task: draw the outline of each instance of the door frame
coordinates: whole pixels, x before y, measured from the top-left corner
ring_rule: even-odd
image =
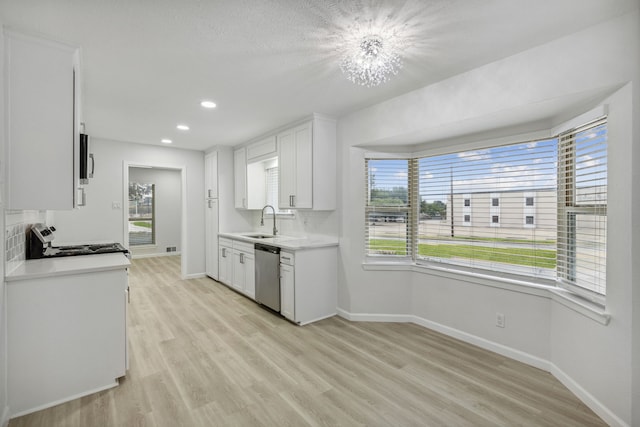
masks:
[[[181,172],[181,190],[180,194],[181,206],[181,234],[180,239],[181,243],[181,275],[182,279],[186,279],[187,265],[188,254],[187,237],[187,212],[186,193],[187,195],[186,183],[187,169],[185,165],[151,163],[135,161],[131,161],[123,160],[123,186],[122,201],[123,223],[123,242],[126,242],[125,247],[129,248],[128,223],[128,203],[129,167],[151,168],[177,170]]]

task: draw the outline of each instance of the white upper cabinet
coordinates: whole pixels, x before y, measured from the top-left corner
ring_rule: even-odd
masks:
[[[78,48],[43,39],[5,30],[6,85],[7,167],[7,205],[9,209],[42,210],[68,210],[77,207],[77,191],[79,184],[79,162],[78,158],[79,142],[80,101],[79,84],[80,76]]]
[[[246,149],[244,147],[234,151],[234,191],[235,207],[241,209],[247,209],[247,172]]]
[[[208,199],[218,198],[218,173],[217,169],[218,163],[218,159],[217,152],[213,152],[205,156],[205,198]]]
[[[315,115],[313,120],[306,123],[284,131],[278,134],[279,188],[279,209],[299,209],[334,210],[336,205],[336,125],[335,120]]]
[[[249,163],[263,160],[275,157],[277,154],[277,146],[276,137],[275,135],[254,143],[247,146],[247,162]]]

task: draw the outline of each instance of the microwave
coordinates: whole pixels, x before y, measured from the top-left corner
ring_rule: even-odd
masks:
[[[79,163],[79,176],[80,184],[88,184],[89,178],[93,178],[94,173],[95,169],[95,161],[93,153],[90,153],[89,138],[88,134],[80,133],[80,143],[79,152],[80,156]],[[89,160],[91,162],[91,166],[89,170]]]

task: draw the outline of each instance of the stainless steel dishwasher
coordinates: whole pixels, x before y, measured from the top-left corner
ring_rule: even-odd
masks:
[[[279,313],[280,311],[280,274],[279,267],[280,261],[279,256],[280,252],[280,248],[259,243],[255,243],[255,285],[256,289],[255,296],[257,302]]]

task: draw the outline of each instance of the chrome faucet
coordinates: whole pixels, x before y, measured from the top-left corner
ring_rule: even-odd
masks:
[[[274,237],[277,233],[276,222],[276,213],[275,208],[271,205],[265,205],[262,209],[260,225],[264,227],[264,212],[266,208],[271,208],[273,212],[273,235]]]

